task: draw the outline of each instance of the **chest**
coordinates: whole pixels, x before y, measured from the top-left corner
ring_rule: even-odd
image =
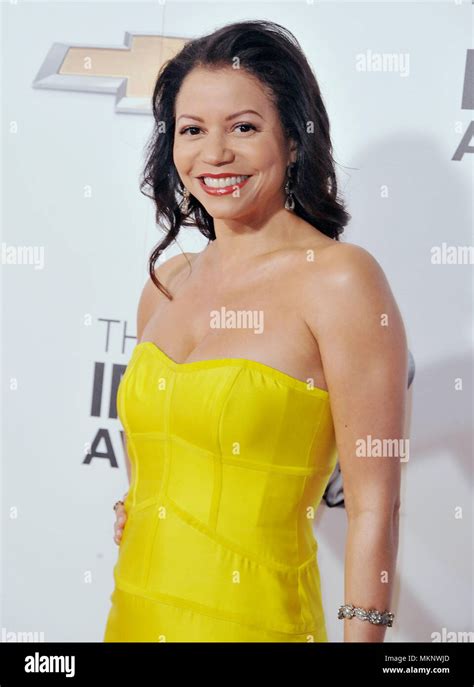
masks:
[[[298,307],[298,294],[289,282],[285,286],[285,280],[254,276],[249,284],[217,285],[202,279],[191,278],[173,292],[174,300],[161,299],[143,330],[142,340],[154,342],[176,362],[189,362],[220,358],[246,358],[266,364],[304,381],[311,377],[317,385],[325,386],[318,349]]]

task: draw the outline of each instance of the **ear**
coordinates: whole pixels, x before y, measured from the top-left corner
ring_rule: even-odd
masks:
[[[289,151],[288,164],[295,164],[296,160],[297,160],[298,151],[298,147],[297,142],[290,138],[289,143]]]

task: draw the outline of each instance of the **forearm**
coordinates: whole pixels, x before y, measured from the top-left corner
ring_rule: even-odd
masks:
[[[344,602],[367,609],[372,608],[381,611],[392,611],[391,604],[398,546],[398,512],[394,515],[379,515],[372,512],[365,512],[349,517],[345,559]],[[344,642],[383,642],[387,627],[383,625],[376,625],[368,621],[364,621],[354,618],[344,620]]]

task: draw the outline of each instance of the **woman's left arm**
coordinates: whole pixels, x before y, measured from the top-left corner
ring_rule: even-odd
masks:
[[[376,259],[367,250],[352,244],[339,244],[322,251],[317,268],[313,267],[305,282],[305,319],[318,344],[329,394],[339,459],[343,478],[348,528],[345,554],[344,597],[341,602],[368,609],[393,611],[391,604],[398,545],[401,463],[408,459],[404,435],[407,397],[408,353],[405,330],[402,318],[384,273]],[[344,641],[382,642],[387,628],[354,618],[344,620]]]

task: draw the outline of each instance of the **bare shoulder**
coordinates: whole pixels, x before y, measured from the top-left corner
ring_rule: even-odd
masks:
[[[366,249],[355,244],[334,241],[330,244],[326,244],[317,252],[313,261],[308,259],[306,269],[302,271],[303,286],[304,290],[310,297],[315,295],[314,289],[324,287],[327,296],[355,299],[366,296],[368,292],[375,290],[380,294],[388,293],[389,285],[385,273],[377,259]]]
[[[314,333],[337,320],[341,328],[344,323],[353,323],[355,317],[370,318],[379,318],[385,313],[399,316],[398,309],[384,271],[375,257],[363,247],[354,244],[335,242],[331,245],[327,244],[319,251],[313,263],[309,262],[302,272],[302,301],[307,322]]]
[[[149,275],[141,292],[138,305],[137,316],[137,339],[140,340],[145,326],[160,303],[168,298],[157,287]],[[194,261],[200,253],[185,252],[171,257],[164,262],[156,266],[154,272],[160,282],[170,291],[173,284],[185,271],[190,269]]]
[[[408,370],[408,353],[406,332],[402,316],[383,269],[372,254],[361,246],[340,243],[324,249],[320,254],[317,266],[307,268],[302,287],[302,304],[304,321],[317,342],[323,363],[326,382],[332,396],[334,412],[339,418],[355,416],[356,410],[353,399],[358,395],[354,390],[363,390],[366,399],[372,399],[372,407],[380,407],[386,398],[393,400],[393,409],[398,403],[403,404]]]
[[[374,256],[366,249],[358,245],[346,242],[337,241],[319,232],[312,237],[311,232],[305,234],[305,239],[300,242],[289,250],[281,251],[281,259],[283,268],[288,267],[289,272],[295,276],[298,289],[309,290],[316,288],[323,280],[328,287],[332,285],[334,289],[344,290],[344,287],[352,288],[355,282],[377,280],[384,281],[385,275],[380,265]]]
[[[348,282],[350,287],[352,282],[366,279],[369,280],[376,278],[384,280],[385,276],[379,263],[373,255],[367,250],[359,245],[348,243],[343,243],[334,241],[330,244],[326,244],[317,257],[318,264],[322,276],[327,280],[333,282],[335,286],[339,285],[342,286]]]

